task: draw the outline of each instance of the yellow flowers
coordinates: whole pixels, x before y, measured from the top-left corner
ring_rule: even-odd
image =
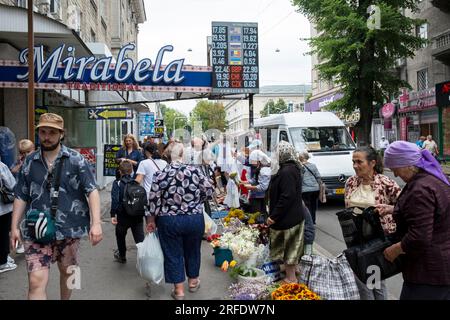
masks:
[[[226,224],[230,223],[232,218],[236,218],[245,223],[250,224],[254,224],[256,223],[256,219],[260,216],[260,213],[258,212],[252,214],[246,213],[245,214],[243,210],[234,208],[230,210],[228,214],[224,219],[224,223]]]
[[[238,261],[233,260],[230,262],[229,263],[226,259],[222,264],[221,269],[223,272],[227,272],[228,270],[228,268],[234,268],[236,266],[237,262]]]
[[[242,220],[246,217],[243,210],[234,208],[229,211],[227,218],[231,218],[230,219],[234,217],[235,218],[239,218],[237,219]]]
[[[223,272],[227,272],[228,271],[229,263],[226,259],[225,261],[223,261],[221,268],[221,269]]]
[[[321,300],[320,296],[310,290],[307,286],[303,284],[292,283],[290,284],[284,284],[279,287],[271,293],[271,298],[274,300]]]

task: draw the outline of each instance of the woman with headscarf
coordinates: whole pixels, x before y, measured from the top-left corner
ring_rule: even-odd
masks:
[[[267,216],[266,202],[265,200],[267,191],[269,186],[271,175],[270,162],[270,158],[260,150],[255,150],[250,153],[249,158],[249,163],[251,167],[251,178],[248,183],[244,183],[243,185],[249,192],[249,205],[250,207],[249,212],[252,213],[260,212],[265,220]]]
[[[421,299],[444,300],[450,300],[450,182],[443,172],[439,164],[429,151],[419,149],[415,144],[404,141],[396,141],[386,149],[384,157],[386,167],[391,168],[394,174],[406,182],[395,206],[381,205],[376,206],[381,216],[392,213],[397,225],[397,236],[400,241],[385,249],[384,254],[385,258],[392,262],[402,254],[403,267],[402,272],[404,281],[400,300],[417,300]]]
[[[199,166],[182,163],[183,157],[183,144],[173,141],[166,149],[172,162],[161,171],[155,174],[149,197],[149,211],[147,215],[147,232],[153,232],[157,227],[164,258],[165,281],[174,285],[171,297],[176,300],[184,300],[184,282],[187,274],[189,291],[196,292],[200,286],[199,276],[201,260],[201,244],[205,228],[203,212],[203,205],[206,200],[212,197],[213,192],[212,181],[203,172]]]
[[[270,228],[270,255],[273,260],[283,260],[286,268],[286,277],[284,281],[288,283],[293,283],[298,282],[295,273],[296,267],[303,253],[304,231],[304,215],[302,203],[301,176],[302,169],[300,164],[297,159],[295,150],[293,146],[285,141],[281,141],[278,145],[277,149],[279,169],[276,174],[272,176],[270,183],[269,196],[269,217],[266,222]]]

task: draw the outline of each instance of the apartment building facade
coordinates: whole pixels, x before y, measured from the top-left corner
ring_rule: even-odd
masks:
[[[146,14],[143,0],[34,0],[34,23],[35,45],[43,45],[45,57],[61,45],[74,47],[72,54],[75,58],[87,56],[105,57],[111,56],[115,57],[122,46],[129,43],[137,43],[139,25],[146,21]],[[102,185],[103,144],[120,144],[124,133],[137,133],[137,117],[134,111],[134,119],[94,121],[88,119],[86,105],[93,102],[90,97],[94,92],[80,90],[54,89],[35,89],[35,99],[36,119],[40,112],[53,112],[59,114],[65,118],[66,134],[65,145],[93,154],[96,160],[95,165],[98,180]],[[0,60],[18,60],[19,51],[27,47],[27,0],[0,0]],[[11,128],[17,141],[29,136],[27,124],[27,88],[0,88],[0,126]],[[133,51],[128,51],[128,58],[137,61],[137,48]],[[70,54],[65,51],[61,61]]]
[[[311,92],[311,85],[271,85],[271,86],[262,86],[259,93],[254,95],[253,100],[254,119],[261,118],[261,112],[269,101],[277,102],[280,99],[284,100],[288,108],[283,112],[293,111],[291,112],[305,111],[305,102],[308,96]],[[237,99],[224,103],[226,115],[226,119],[229,125],[227,133],[231,136],[238,136],[248,131],[250,122],[249,119],[249,99]]]
[[[439,131],[439,111],[436,105],[435,94],[435,85],[450,79],[450,2],[439,0],[418,0],[419,11],[414,13],[409,10],[404,11],[405,15],[412,18],[426,19],[426,23],[418,27],[414,31],[416,35],[428,40],[428,44],[416,51],[413,58],[399,59],[395,66],[395,71],[398,77],[408,82],[413,90],[402,89],[396,97],[389,101],[382,107],[378,116],[374,117],[372,128],[372,145],[377,148],[382,135],[392,141],[401,139],[414,142],[422,135],[431,134],[439,144],[443,138]],[[312,55],[312,97],[307,105],[307,109],[321,109],[331,102],[341,98],[340,88],[333,83],[320,80],[318,73],[313,67],[320,63],[318,56]],[[311,23],[311,36],[318,35],[313,25]]]

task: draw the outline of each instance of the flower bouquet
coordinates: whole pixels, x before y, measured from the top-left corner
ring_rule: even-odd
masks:
[[[230,286],[228,290],[228,295],[226,298],[234,300],[264,300],[270,297],[269,291],[267,285],[263,282],[242,282],[238,283],[235,283]]]
[[[321,300],[320,296],[313,292],[304,284],[291,283],[289,284],[284,284],[280,286],[273,291],[272,290],[271,296],[272,300]]]

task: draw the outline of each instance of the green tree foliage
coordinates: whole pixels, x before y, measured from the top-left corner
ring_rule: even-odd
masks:
[[[180,112],[163,104],[160,104],[160,110],[164,120],[164,124],[166,128],[168,138],[172,136],[173,127],[175,123],[175,129],[181,128],[184,128],[188,121],[187,116]]]
[[[286,102],[282,99],[278,99],[276,103],[272,100],[268,101],[265,105],[263,109],[260,113],[261,117],[265,117],[271,114],[276,114],[283,113],[287,112],[287,106]]]
[[[202,121],[202,130],[205,131],[209,129],[217,129],[222,132],[226,130],[228,125],[226,119],[226,115],[224,107],[222,103],[217,102],[213,102],[205,100],[202,100],[197,103],[191,114],[191,125],[193,125],[193,121]]]
[[[315,24],[318,36],[309,39],[312,50],[318,56],[320,64],[316,67],[322,80],[335,81],[335,84],[341,86],[344,97],[330,105],[330,109],[341,110],[348,114],[359,108],[361,116],[360,120],[356,126],[356,134],[361,144],[368,144],[370,140],[370,133],[375,104],[382,104],[390,99],[392,95],[397,93],[401,87],[411,87],[406,81],[402,81],[394,71],[395,61],[400,58],[410,57],[414,56],[414,51],[420,48],[427,41],[415,36],[415,28],[426,21],[408,18],[403,15],[404,10],[417,10],[415,0],[293,0],[293,4],[298,6],[300,12],[306,15],[311,23]],[[367,12],[369,5],[376,5],[380,10],[381,16],[379,28],[368,28],[367,21],[369,16]]]

